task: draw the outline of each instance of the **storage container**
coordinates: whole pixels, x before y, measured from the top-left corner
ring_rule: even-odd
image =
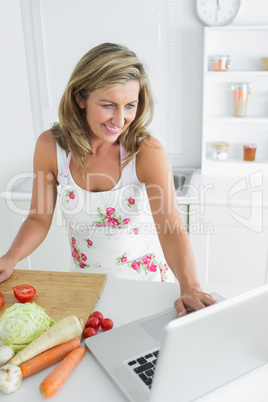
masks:
[[[228,55],[216,55],[211,57],[211,66],[213,71],[228,71],[230,68],[230,56]]]
[[[247,82],[241,82],[239,83],[234,83],[230,84],[230,87],[232,91],[233,109],[233,115],[236,116],[246,116],[247,112],[247,106],[248,96],[250,93],[250,84]]]
[[[212,152],[212,159],[216,161],[222,161],[227,159],[228,157],[228,150],[229,144],[225,142],[213,142],[212,144],[211,142]]]
[[[255,160],[256,150],[256,144],[245,144],[244,147],[244,161],[253,161]]]

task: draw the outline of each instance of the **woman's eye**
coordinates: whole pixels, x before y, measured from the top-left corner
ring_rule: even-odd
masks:
[[[104,104],[106,105],[101,105],[102,107],[107,109],[111,109],[115,107],[115,105],[111,104]],[[132,103],[128,104],[125,106],[125,108],[130,110],[131,109],[135,108],[137,106],[134,104],[130,104]]]
[[[135,107],[135,105],[133,104],[127,104],[126,107],[127,109],[131,109]]]

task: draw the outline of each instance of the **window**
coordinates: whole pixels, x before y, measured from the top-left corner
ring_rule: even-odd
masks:
[[[170,158],[179,158],[181,154],[182,120],[182,105],[181,84],[182,76],[181,49],[182,45],[181,34],[181,1],[175,0],[138,0],[131,2],[124,0],[98,0],[97,2],[88,0],[21,0],[21,4],[30,87],[34,129],[36,137],[44,130],[50,127],[52,123],[58,120],[57,113],[59,102],[73,68],[84,53],[97,44],[108,41],[124,44],[134,51],[144,63],[152,85],[155,101],[155,116],[150,128],[152,132],[162,143]]]

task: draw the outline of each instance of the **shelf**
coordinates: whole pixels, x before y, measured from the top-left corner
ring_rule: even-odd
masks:
[[[254,165],[259,167],[265,165],[268,167],[268,158],[266,159],[256,159],[256,160],[251,162],[247,161],[242,160],[244,159],[236,158],[228,158],[227,160],[221,161],[215,161],[213,160],[209,157],[207,157],[206,160],[207,163],[212,165],[216,164],[215,165],[221,164],[234,165],[238,164],[249,165],[253,166]]]
[[[246,71],[247,70],[243,71],[207,71],[207,76],[211,76],[220,78],[220,76],[230,76],[230,77],[239,75],[240,76],[267,76],[268,78],[268,71],[256,71],[250,70]]]
[[[268,116],[247,116],[243,117],[227,116],[208,116],[207,118],[208,120],[217,122],[236,123],[240,124],[247,123],[268,123]]]
[[[268,176],[268,158],[261,160],[256,160],[252,162],[247,162],[237,158],[230,158],[224,161],[215,161],[209,158],[205,158],[205,163],[202,164],[202,174],[209,175],[220,175],[241,176],[248,175],[258,172],[256,171],[261,171],[263,176]]]
[[[215,175],[248,175],[260,170],[264,176],[268,176],[268,102],[268,72],[262,64],[261,58],[267,56],[268,25],[242,26],[235,25],[220,27],[206,27],[204,33],[203,74],[203,104],[202,127],[202,159],[201,164],[202,174]],[[233,108],[232,95],[229,86],[230,82],[250,82],[253,89],[249,102],[246,116],[233,116]],[[214,141],[225,141],[232,145],[230,148],[229,157],[226,161],[215,161],[211,159],[211,154],[207,145]],[[231,69],[227,71],[212,71],[211,55],[231,55]],[[243,161],[242,143],[256,143],[259,150],[256,161],[250,162]],[[233,154],[238,158],[232,158]]]

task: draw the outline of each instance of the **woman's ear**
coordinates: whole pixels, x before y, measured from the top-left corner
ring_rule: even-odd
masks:
[[[74,95],[76,102],[81,109],[85,109],[85,102],[83,98],[82,99],[81,95],[79,91],[75,91],[77,92],[74,92]]]

